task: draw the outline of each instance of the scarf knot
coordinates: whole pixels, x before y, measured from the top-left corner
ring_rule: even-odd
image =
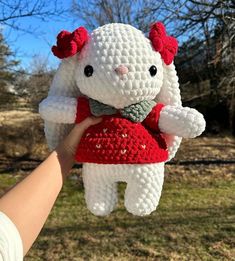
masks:
[[[144,100],[138,103],[125,107],[122,109],[118,110],[111,106],[102,103],[96,100],[89,98],[89,102],[90,110],[93,116],[99,117],[105,115],[111,115],[115,114],[119,112],[123,117],[128,119],[134,122],[142,122],[148,115],[156,104],[157,103],[151,100],[150,101]]]

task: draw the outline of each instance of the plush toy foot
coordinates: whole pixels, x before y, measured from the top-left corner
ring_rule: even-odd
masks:
[[[133,173],[131,177],[128,182],[125,194],[125,206],[128,211],[133,214],[139,216],[143,216],[148,215],[155,210],[156,210],[161,194],[164,178],[164,164],[158,164],[154,166],[152,165],[146,165],[143,167],[136,168],[136,173]]]
[[[102,173],[100,173],[99,169],[94,167],[92,164],[84,164],[83,167],[83,178],[85,189],[85,198],[87,206],[87,207],[94,215],[101,216],[105,216],[111,213],[113,210],[117,202],[117,184],[115,183],[110,183],[106,180],[102,179]]]

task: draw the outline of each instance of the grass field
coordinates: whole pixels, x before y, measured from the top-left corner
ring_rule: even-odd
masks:
[[[166,167],[166,177],[162,196],[158,210],[149,216],[141,218],[133,216],[126,211],[123,205],[123,194],[126,184],[119,184],[119,203],[116,209],[110,216],[103,218],[95,217],[86,208],[84,200],[84,191],[80,179],[71,179],[67,181],[46,224],[33,247],[28,254],[24,261],[51,260],[230,260],[235,260],[235,178],[233,174],[235,170],[234,165],[210,165],[178,166],[172,165]],[[0,179],[0,193],[20,179],[22,175],[1,174]]]

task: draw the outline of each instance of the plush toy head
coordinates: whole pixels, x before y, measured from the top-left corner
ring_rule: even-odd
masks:
[[[144,100],[152,100],[158,95],[163,84],[163,64],[170,64],[172,61],[177,50],[177,41],[172,37],[167,38],[164,26],[160,23],[153,24],[151,28],[149,38],[145,37],[143,33],[130,25],[113,23],[105,25],[93,31],[89,38],[84,28],[79,28],[71,34],[62,32],[58,35],[58,46],[52,46],[53,53],[60,58],[65,57],[72,56],[77,53],[77,64],[74,77],[78,87],[83,94],[98,101],[112,106],[119,109]],[[61,48],[61,52],[58,50],[60,46],[64,47],[65,51]],[[165,48],[171,46],[171,51]],[[76,36],[80,34],[80,39]],[[69,56],[68,49],[71,51]]]
[[[93,31],[90,38],[78,57],[79,62],[75,74],[75,78],[81,92],[89,97],[119,109],[144,100],[153,100],[159,92],[163,82],[163,63],[159,52],[155,51],[152,46],[150,40],[145,37],[143,33],[130,25],[120,24],[108,24]],[[89,75],[85,70],[93,70]]]
[[[181,100],[177,76],[173,62],[174,57],[177,51],[177,42],[173,37],[167,36],[164,25],[158,22],[151,25],[148,38],[144,33],[130,25],[117,23],[104,25],[96,29],[89,35],[85,28],[81,27],[77,29],[72,33],[63,30],[57,37],[57,46],[53,46],[52,51],[58,57],[63,60],[57,72],[50,89],[49,95],[76,97],[82,94],[100,102],[114,107],[120,109],[144,100],[155,100],[164,104],[177,105],[181,105]],[[49,144],[52,149],[70,129],[71,126],[50,123],[46,123],[46,135]],[[170,158],[174,155],[179,145],[181,139],[174,136],[168,136],[167,139]],[[47,130],[50,129],[50,134]]]

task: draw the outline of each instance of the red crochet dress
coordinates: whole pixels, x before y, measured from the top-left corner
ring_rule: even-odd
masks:
[[[107,116],[103,116],[103,121],[100,123],[89,127],[85,132],[78,146],[75,158],[77,162],[85,162],[105,164],[131,164],[154,163],[166,161],[168,158],[168,152],[165,140],[158,127],[158,123],[160,112],[164,105],[162,104],[157,104],[152,110],[143,122],[138,122],[136,123],[124,118],[118,113],[114,115]],[[79,97],[78,99],[76,123],[78,123],[85,119],[86,117],[91,116],[88,99],[84,97]]]

